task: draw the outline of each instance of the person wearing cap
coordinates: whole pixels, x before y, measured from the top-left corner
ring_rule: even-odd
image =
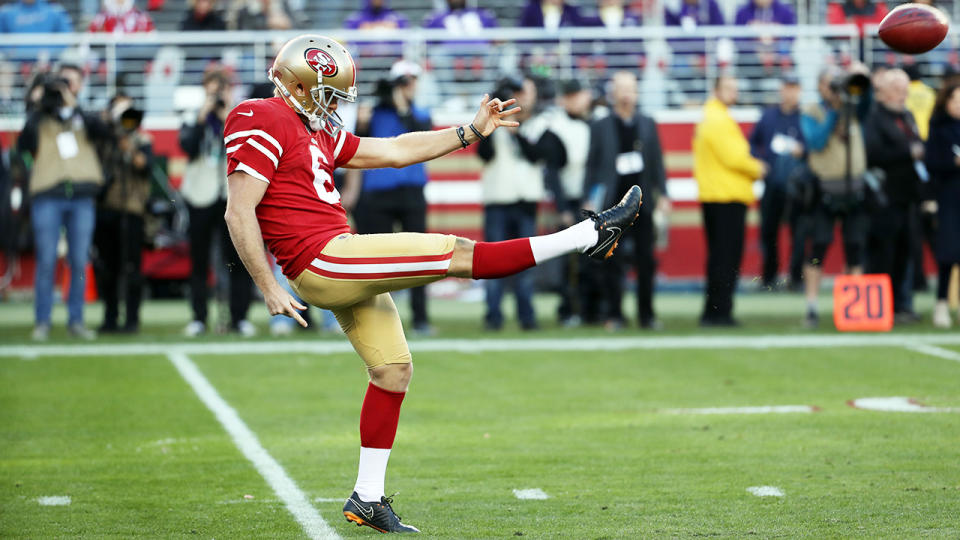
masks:
[[[606,312],[602,314],[608,327],[614,329],[622,327],[625,321],[622,309],[624,275],[628,266],[635,266],[637,274],[637,303],[638,323],[641,328],[654,329],[659,327],[653,307],[653,289],[655,273],[653,210],[659,208],[661,212],[669,208],[662,151],[656,124],[653,119],[638,111],[638,80],[631,71],[617,71],[612,77],[610,83],[611,113],[592,124],[587,168],[590,172],[587,208],[594,209],[604,207],[624,185],[640,185],[646,199],[633,226],[625,233],[624,240],[632,240],[633,250],[618,251],[607,261],[602,284],[584,284],[584,290],[606,291]],[[595,310],[602,308],[585,302],[583,316],[584,322],[593,322]]]
[[[426,219],[427,205],[424,193],[427,175],[425,166],[421,163],[398,169],[389,168],[365,170],[360,174],[348,175],[342,196],[344,208],[352,212],[358,234],[391,233],[398,229],[407,232],[426,232]],[[422,68],[415,62],[400,60],[392,65],[388,80],[381,81],[378,87],[378,102],[371,111],[358,113],[357,135],[373,137],[392,137],[411,132],[432,130],[430,112],[414,103]],[[428,315],[425,287],[411,288],[411,302],[414,332],[424,334],[432,333]]]
[[[764,179],[764,191],[760,206],[760,231],[763,260],[762,267],[762,287],[772,290],[778,287],[777,278],[779,271],[779,245],[780,226],[787,214],[789,181],[802,169],[805,150],[800,123],[800,111],[799,107],[801,92],[800,82],[796,75],[788,74],[782,77],[778,103],[764,110],[760,119],[754,126],[749,139],[752,155],[766,163],[768,172]],[[791,257],[789,269],[791,285],[797,285],[802,279],[802,240],[800,252]],[[790,212],[789,220],[792,232],[796,232],[796,212]]]

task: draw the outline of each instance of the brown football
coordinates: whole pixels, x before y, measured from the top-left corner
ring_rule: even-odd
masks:
[[[949,22],[945,14],[938,9],[927,5],[914,3],[907,3],[894,8],[881,22],[878,29],[878,33],[881,40],[894,50],[908,54],[920,54],[931,50],[941,43],[947,34],[949,26]]]

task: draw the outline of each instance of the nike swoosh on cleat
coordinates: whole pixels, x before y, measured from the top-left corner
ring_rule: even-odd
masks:
[[[619,227],[610,227],[605,229],[611,233],[605,241],[597,248],[596,252],[599,252],[607,248],[614,240],[619,234],[621,230]]]
[[[246,112],[238,112],[237,114],[245,116],[252,117],[254,113],[253,112],[252,110],[245,113]]]
[[[363,516],[368,520],[372,519],[374,514],[374,510],[372,507],[368,509],[365,508],[359,505],[355,505]]]

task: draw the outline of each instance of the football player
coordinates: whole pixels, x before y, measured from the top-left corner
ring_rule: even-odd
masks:
[[[270,314],[286,314],[306,326],[298,310],[307,309],[280,286],[267,263],[264,242],[276,258],[296,293],[308,303],[333,311],[351,343],[366,364],[370,378],[360,414],[360,456],[357,483],[342,512],[349,521],[385,532],[419,532],[416,528],[402,523],[391,507],[392,499],[384,496],[385,471],[397,428],[400,410],[412,373],[411,357],[390,291],[425,285],[448,276],[490,280],[510,275],[575,250],[600,259],[610,256],[625,228],[631,225],[638,213],[642,194],[634,185],[617,205],[555,234],[497,242],[476,242],[450,235],[411,233],[352,235],[332,176],[335,168],[402,167],[440,157],[489,136],[497,127],[518,127],[509,117],[519,112],[512,99],[504,102],[484,96],[472,124],[435,131],[407,133],[394,138],[360,138],[345,130],[336,111],[340,101],[356,101],[356,67],[349,52],[335,40],[314,34],[291,39],[281,49],[267,75],[276,87],[275,98],[244,101],[229,113],[224,130],[228,169],[227,225],[240,258],[261,291]]]

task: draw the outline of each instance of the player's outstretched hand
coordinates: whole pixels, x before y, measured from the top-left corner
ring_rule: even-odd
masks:
[[[516,99],[511,99],[506,101],[502,101],[498,98],[490,99],[488,94],[485,93],[480,103],[480,107],[474,119],[473,124],[485,137],[490,135],[496,128],[501,126],[508,127],[518,127],[519,123],[515,121],[505,119],[520,112],[521,107],[508,108],[516,103]]]
[[[307,307],[301,304],[283,289],[277,286],[277,291],[264,295],[264,299],[268,310],[271,315],[281,314],[293,318],[303,327],[307,327],[308,325],[304,318],[300,315],[299,311],[307,310]]]

